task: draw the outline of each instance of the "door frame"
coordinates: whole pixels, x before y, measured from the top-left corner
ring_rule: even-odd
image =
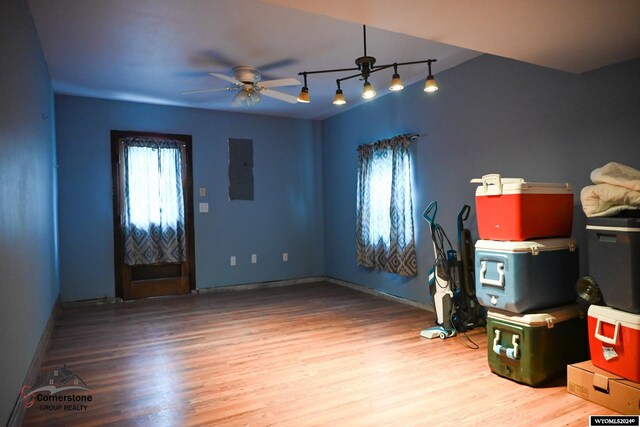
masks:
[[[183,194],[185,209],[185,227],[186,237],[189,291],[196,290],[195,267],[195,256],[193,190],[192,145],[192,136],[184,134],[171,134],[154,132],[111,130],[111,155],[113,194],[113,221],[114,243],[115,289],[116,297],[124,298],[123,283],[124,244],[123,221],[119,204],[122,199],[121,189],[120,158],[120,141],[127,137],[143,137],[173,139],[185,144],[185,161],[187,170],[183,172]]]

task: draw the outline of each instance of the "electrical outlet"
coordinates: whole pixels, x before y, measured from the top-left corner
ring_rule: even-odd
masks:
[[[199,190],[200,197],[205,197],[206,195],[206,188],[202,187]]]
[[[257,254],[252,254],[251,257],[251,263],[253,264],[257,263]]]
[[[236,266],[236,256],[231,256],[230,259],[230,265],[232,266]]]
[[[288,260],[288,253],[284,252],[282,255],[282,260],[283,262],[287,262]]]

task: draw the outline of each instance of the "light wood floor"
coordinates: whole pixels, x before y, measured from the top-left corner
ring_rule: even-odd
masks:
[[[394,426],[537,426],[588,425],[589,414],[613,414],[611,411],[567,393],[563,378],[548,387],[533,388],[493,375],[486,363],[487,347],[485,331],[475,330],[469,336],[480,348],[468,349],[463,338],[430,341],[419,337],[420,329],[434,325],[431,313],[329,283],[319,283],[289,287],[165,298],[62,310],[55,326],[42,373],[64,364],[90,386],[93,400],[83,412],[41,411],[37,405],[27,410],[25,425],[173,425]]]

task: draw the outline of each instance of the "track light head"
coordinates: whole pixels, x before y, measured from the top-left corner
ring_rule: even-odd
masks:
[[[362,97],[365,99],[370,99],[374,97],[375,97],[376,93],[372,85],[371,85],[366,79],[363,88]]]
[[[390,84],[389,90],[394,91],[399,91],[405,88],[402,81],[398,73],[394,73]]]
[[[434,92],[438,90],[438,88],[437,84],[433,75],[429,74],[425,83],[424,91],[430,93]]]
[[[344,95],[342,90],[339,87],[336,91],[335,98],[334,96],[333,103],[335,105],[342,105],[346,104],[346,99]]]
[[[301,103],[310,103],[310,99],[308,91],[308,87],[304,86],[301,90],[297,98],[297,101]]]
[[[427,79],[425,83],[424,91],[430,93],[437,91],[438,89],[437,82],[436,84],[435,78],[432,74],[431,66],[432,62],[434,62],[437,60],[428,60],[427,65],[428,63],[428,75]]]

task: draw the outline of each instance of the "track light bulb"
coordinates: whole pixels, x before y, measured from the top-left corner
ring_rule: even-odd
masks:
[[[433,75],[429,74],[425,83],[424,91],[427,92],[434,92],[438,90],[438,87],[436,83],[435,79]]]
[[[374,97],[375,97],[376,93],[372,86],[366,79],[363,87],[362,98],[366,99],[370,99]]]
[[[301,90],[300,94],[298,96],[297,101],[301,103],[310,103],[310,99],[307,86],[304,86]]]
[[[389,89],[392,91],[399,91],[405,88],[402,81],[398,73],[394,73],[392,77],[392,78]]]
[[[344,96],[343,92],[341,89],[337,89],[336,92],[335,96],[333,100],[333,104],[336,105],[342,105],[346,104],[346,100]]]

